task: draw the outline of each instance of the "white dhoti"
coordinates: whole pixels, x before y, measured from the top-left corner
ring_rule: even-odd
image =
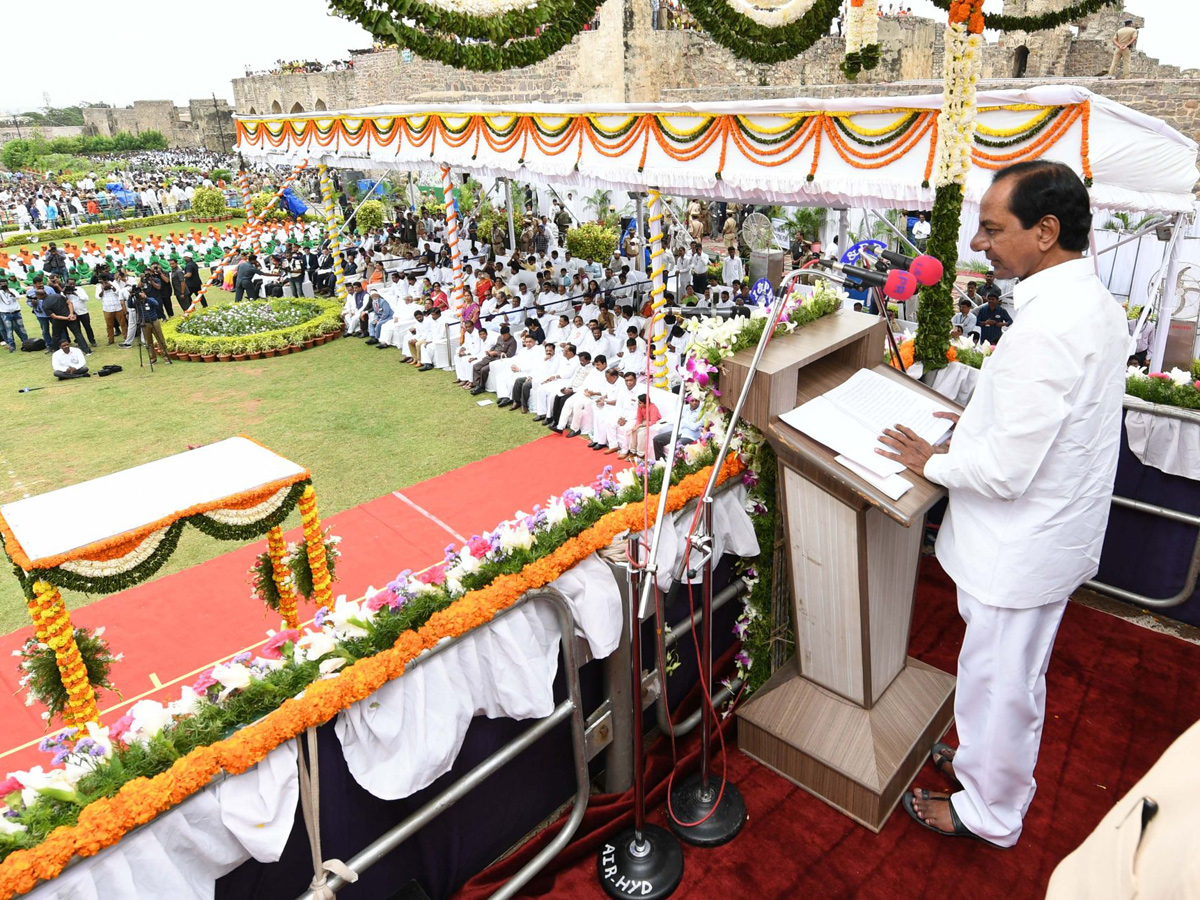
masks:
[[[511,398],[512,390],[515,381],[522,373],[513,371],[511,362],[495,365],[490,369],[495,378],[495,392],[498,398],[503,399]]]
[[[562,379],[545,383],[535,383],[531,391],[530,407],[535,416],[545,416],[550,412],[553,399],[563,384]]]
[[[568,397],[563,406],[558,420],[556,424],[560,429],[565,429],[575,416],[578,410],[584,405],[594,403],[591,399],[584,396],[580,391]]]
[[[455,357],[454,367],[457,381],[469,382],[472,378],[472,367],[478,358],[467,355]]]
[[[616,446],[615,441],[612,445],[608,443],[609,428],[614,425],[619,413],[613,405],[595,408],[592,415],[592,420],[588,432],[593,442],[604,444],[608,446]]]
[[[958,609],[968,627],[959,656],[955,702],[955,720],[960,743],[953,760],[955,774],[964,789],[952,794],[952,806],[964,825],[976,835],[1006,848],[1014,845],[1020,836],[1023,818],[1037,789],[1033,774],[1038,755],[1045,712],[1046,688],[1045,678],[1055,637],[1067,603],[1066,599],[1052,604],[1028,609],[1013,609],[986,605],[959,588]]]
[[[623,453],[628,451],[630,443],[630,436],[633,429],[633,420],[629,418],[624,426],[617,423],[619,415],[614,415],[606,422],[606,430],[600,441],[609,447],[616,447]]]
[[[445,340],[433,340],[423,342],[420,349],[420,363],[425,364],[432,364],[435,368],[445,369],[449,368],[448,348]]]
[[[355,333],[359,331],[362,318],[366,310],[356,310],[351,312],[343,312],[342,317],[344,321],[347,334]]]
[[[400,342],[400,333],[401,325],[393,320],[390,319],[381,325],[378,340],[379,344],[398,346]]]

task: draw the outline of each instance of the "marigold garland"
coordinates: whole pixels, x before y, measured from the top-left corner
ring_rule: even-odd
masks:
[[[221,770],[237,775],[251,768],[282,743],[333,718],[337,713],[372,694],[388,681],[402,675],[409,662],[444,639],[458,637],[492,619],[526,593],[549,584],[591,554],[611,544],[619,534],[652,526],[657,516],[656,496],[650,495],[645,503],[629,504],[606,513],[596,523],[543,558],[527,565],[518,573],[498,576],[486,587],[466,593],[447,608],[433,614],[422,627],[401,633],[391,648],[357,661],[327,679],[314,681],[299,698],[291,698],[262,719],[209,746],[199,747],[176,760],[164,773],[127,782],[113,797],[96,799],[81,810],[76,825],[58,827],[36,847],[12,851],[0,865],[0,900],[32,890],[38,882],[56,878],[75,855],[90,856],[118,842],[128,831],[144,824],[206,786]],[[687,476],[668,489],[666,511],[673,514],[702,495],[713,467],[709,466]],[[746,466],[734,455],[725,460],[717,483],[739,476]]]
[[[38,639],[54,651],[57,664],[68,699],[63,718],[67,725],[81,728],[89,721],[100,721],[93,688],[88,679],[87,672],[74,637],[74,628],[58,588],[49,582],[38,580],[33,585],[34,598],[27,603],[33,618]]]
[[[314,598],[318,605],[330,608],[333,604],[332,581],[328,568],[325,545],[316,503],[315,491],[310,483],[301,496],[299,505],[307,554],[312,573]]]
[[[268,553],[272,565],[273,579],[279,598],[279,610],[288,629],[298,629],[300,624],[297,612],[295,593],[291,585],[291,574],[285,562],[286,544],[281,527],[277,525],[268,531]]]

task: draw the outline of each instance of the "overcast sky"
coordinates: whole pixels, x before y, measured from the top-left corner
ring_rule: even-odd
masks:
[[[210,0],[198,6],[129,0],[119,5],[117,15],[97,18],[95,0],[57,0],[49,7],[56,25],[50,48],[42,40],[9,40],[3,58],[8,75],[0,88],[0,112],[15,112],[44,107],[43,92],[56,107],[90,100],[126,105],[137,99],[169,99],[181,104],[192,98],[220,97],[232,101],[231,79],[243,75],[246,68],[266,69],[277,59],[315,58],[324,62],[348,56],[348,50],[368,47],[372,40],[360,27],[329,15],[325,0]],[[1200,68],[1196,37],[1200,30],[1200,4],[1194,0],[1127,0],[1130,10],[1148,19],[1138,47],[1167,64]],[[906,0],[915,13],[944,19],[928,0]],[[1001,9],[1003,0],[988,0],[988,9]]]

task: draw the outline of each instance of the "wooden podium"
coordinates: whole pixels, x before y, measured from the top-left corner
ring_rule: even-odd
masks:
[[[873,830],[878,832],[952,719],[955,677],[906,656],[925,513],[945,493],[939,486],[906,472],[914,486],[896,502],[836,462],[834,452],[779,420],[780,415],[844,382],[858,369],[870,367],[913,390],[927,393],[951,411],[959,409],[920,382],[879,362],[887,338],[880,318],[846,310],[816,321],[792,334],[773,338],[763,356],[741,417],[763,431],[778,457],[797,652],[738,713],[740,750]],[[744,351],[726,361],[721,370],[722,402],[733,404],[745,382],[753,351]]]

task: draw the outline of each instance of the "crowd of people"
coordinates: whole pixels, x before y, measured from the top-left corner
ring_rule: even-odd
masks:
[[[354,69],[354,62],[352,58],[344,60],[334,60],[328,63],[322,63],[316,60],[289,60],[277,59],[271,69],[254,69],[248,65],[244,66],[245,77],[286,74],[302,74],[332,71],[345,71]]]
[[[16,226],[18,230],[30,232],[88,224],[131,214],[137,217],[175,213],[190,210],[197,187],[221,187],[224,179],[211,177],[214,172],[233,171],[237,164],[236,157],[201,149],[153,151],[95,157],[98,164],[110,159],[120,159],[119,167],[106,166],[74,178],[50,172],[33,175],[23,172],[0,172],[0,223]],[[250,171],[252,191],[273,183],[280,177],[277,170],[264,166]]]

